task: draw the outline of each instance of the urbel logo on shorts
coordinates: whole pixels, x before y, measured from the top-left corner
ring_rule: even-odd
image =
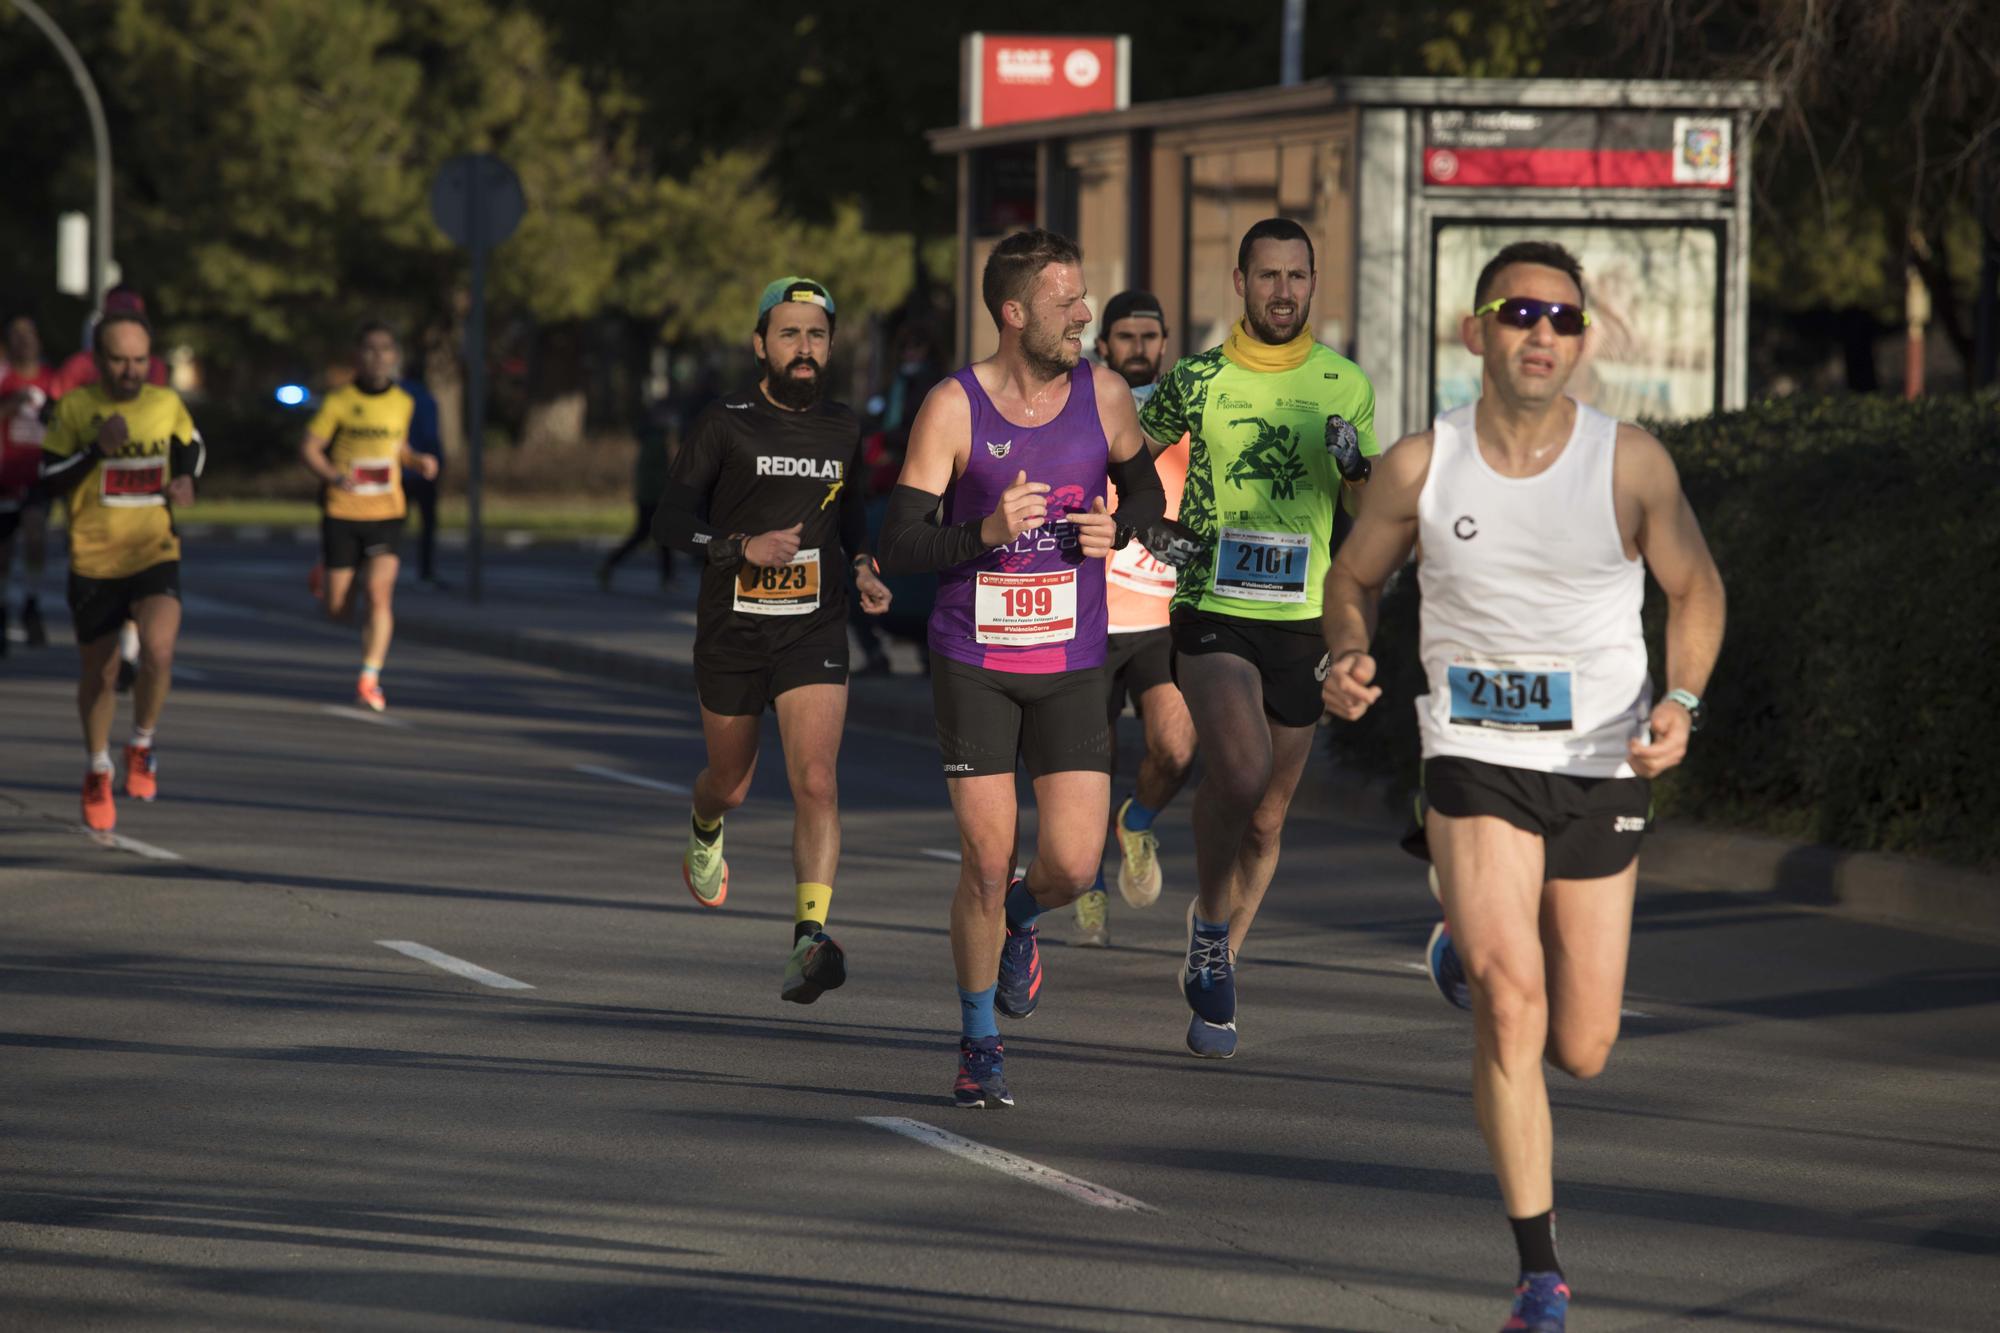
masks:
[[[1614,833],[1643,833],[1648,825],[1645,817],[1620,816],[1615,818],[1614,825]]]

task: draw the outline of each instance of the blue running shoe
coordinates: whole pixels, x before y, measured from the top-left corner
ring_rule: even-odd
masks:
[[[999,1037],[975,1038],[961,1038],[959,1067],[954,1087],[954,1104],[961,1109],[995,1109],[1013,1106],[1014,1102],[1005,1084],[1003,1073],[1004,1047]]]
[[[1432,932],[1425,956],[1427,972],[1440,993],[1446,1001],[1461,1010],[1471,1010],[1469,989],[1461,962],[1453,945],[1447,921],[1440,921]]]
[[[1189,1028],[1188,1048],[1196,1054],[1210,1058],[1226,1058],[1234,1054],[1236,1043],[1235,1023],[1236,1009],[1233,967],[1226,936],[1205,939],[1195,933],[1192,905],[1188,917],[1188,953],[1180,975],[1181,990],[1197,1022]]]
[[[1208,1023],[1197,1014],[1191,1016],[1186,1041],[1188,1050],[1199,1058],[1228,1059],[1235,1054],[1237,1043],[1236,1024],[1232,1022],[1220,1025]]]
[[[1000,958],[994,1006],[998,1013],[1011,1019],[1026,1019],[1036,1010],[1042,979],[1042,968],[1039,956],[1037,926],[1030,925],[1019,928],[1008,926]]]
[[[1559,1272],[1522,1272],[1509,1316],[1500,1333],[1564,1333],[1567,1306],[1571,1293]]]

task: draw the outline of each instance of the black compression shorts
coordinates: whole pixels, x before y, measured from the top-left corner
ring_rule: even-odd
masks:
[[[1589,778],[1509,767],[1456,757],[1426,759],[1416,824],[1403,838],[1404,849],[1428,860],[1429,854],[1422,821],[1427,810],[1453,818],[1494,816],[1545,840],[1545,878],[1583,880],[1616,876],[1633,862],[1651,820],[1651,783],[1643,778]]]
[[[1105,669],[1108,697],[1108,717],[1115,723],[1129,699],[1135,710],[1143,715],[1143,696],[1152,689],[1174,683],[1172,634],[1167,627],[1108,635]]]
[[[1012,774],[1019,758],[1031,778],[1067,771],[1112,772],[1112,733],[1104,710],[1105,682],[1102,667],[1054,673],[1006,672],[973,666],[934,653],[931,660],[938,735],[946,778]]]
[[[67,597],[72,613],[77,644],[87,644],[119,632],[138,602],[157,596],[167,596],[180,600],[179,561],[165,561],[123,578],[97,579],[81,576],[72,571],[68,576]]]
[[[849,672],[849,644],[846,617],[824,617],[789,642],[750,654],[733,645],[719,642],[720,636],[698,636],[694,656],[697,693],[702,707],[713,713],[730,716],[758,716],[782,693],[800,686],[816,684],[846,685]]]
[[[359,520],[322,517],[322,547],[324,563],[328,569],[352,569],[366,559],[397,554],[404,519]]]
[[[1283,623],[1254,621],[1199,611],[1182,611],[1172,617],[1172,634],[1176,652],[1189,657],[1222,652],[1250,661],[1261,672],[1264,713],[1281,725],[1298,728],[1316,726],[1325,712],[1322,689],[1329,661],[1317,621]]]

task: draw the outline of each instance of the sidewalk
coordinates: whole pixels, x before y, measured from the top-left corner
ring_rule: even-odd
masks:
[[[453,586],[444,592],[416,581],[407,565],[397,598],[397,633],[400,638],[613,679],[670,692],[692,694],[696,567],[684,560],[666,590],[657,588],[655,565],[641,552],[625,562],[612,593],[599,592],[593,577],[598,551],[570,543],[494,551],[485,561],[485,600],[475,607],[463,595],[462,554],[442,550],[440,569]],[[1641,875],[1648,889],[1746,894],[1934,931],[2000,938],[2000,877],[1882,853],[1853,852],[1738,831],[1669,824],[1647,837]],[[281,542],[188,543],[189,590],[282,613],[311,614],[302,579],[314,548]],[[914,642],[887,640],[895,675],[854,678],[849,698],[849,722],[923,738],[935,734],[931,695]],[[1381,785],[1354,778],[1316,755],[1296,798],[1302,808],[1350,822],[1383,826],[1386,838],[1401,833]],[[1131,773],[1138,756],[1136,724],[1128,718],[1121,734],[1121,771]]]

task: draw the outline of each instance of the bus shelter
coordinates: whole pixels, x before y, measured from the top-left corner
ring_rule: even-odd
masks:
[[[1749,150],[1753,119],[1775,100],[1757,83],[1346,78],[1138,105],[1084,115],[930,132],[932,148],[957,159],[957,350],[962,360],[988,355],[997,337],[979,297],[979,276],[990,249],[1011,230],[1041,224],[1079,239],[1094,310],[1120,288],[1146,287],[1163,300],[1176,356],[1215,345],[1242,309],[1231,280],[1239,237],[1256,219],[1280,213],[1303,222],[1316,241],[1319,281],[1311,318],[1318,338],[1357,361],[1376,386],[1378,434],[1387,442],[1478,394],[1479,366],[1457,341],[1479,266],[1504,243],[1525,237],[1559,240],[1582,259],[1593,317],[1586,367],[1572,383],[1577,396],[1621,417],[1667,420],[1700,416],[1745,402],[1750,211]]]

